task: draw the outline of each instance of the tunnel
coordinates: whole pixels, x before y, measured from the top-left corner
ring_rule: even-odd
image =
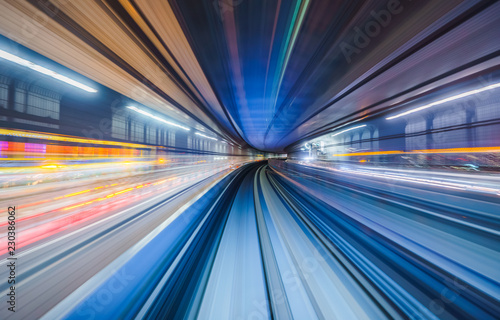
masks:
[[[197,319],[210,320],[416,319],[500,319],[500,2],[490,0],[0,0],[0,319]]]

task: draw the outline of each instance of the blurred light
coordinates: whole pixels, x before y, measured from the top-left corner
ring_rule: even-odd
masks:
[[[477,165],[473,164],[466,164],[464,165],[475,169],[479,168]]]
[[[493,84],[482,88],[480,89],[473,90],[453,96],[422,106],[418,107],[396,115],[395,116],[387,117],[386,120],[390,120],[394,119],[413,113],[432,107],[441,104],[462,98],[475,94],[500,87],[500,83],[496,83],[498,84]]]
[[[194,134],[207,138],[207,139],[211,139],[217,141],[219,141],[215,138],[211,137],[205,135],[198,132],[197,132]]]
[[[67,207],[60,209],[64,211],[73,209],[79,207],[86,205],[86,203],[82,203],[80,204]]]
[[[392,151],[386,151],[366,152],[350,153],[338,154],[334,154],[331,156],[364,156],[379,155],[402,154],[435,154],[458,153],[500,153],[500,146],[496,147],[483,147],[461,148],[437,149],[426,149],[407,151],[396,150]]]
[[[366,126],[366,123],[365,125],[361,125],[359,126],[353,127],[349,129],[344,130],[334,134],[331,136],[333,137],[346,132],[356,129],[361,128]]]
[[[85,190],[78,192],[66,195],[63,197],[70,197],[78,195],[92,191],[90,190],[92,189],[89,189]]]
[[[86,139],[63,135],[48,134],[40,133],[33,131],[27,131],[4,129],[0,129],[0,135],[18,137],[47,140],[68,142],[72,142],[88,144],[111,145],[115,146],[137,148],[146,148],[151,149],[156,147],[138,144],[122,142],[109,141],[90,139]]]
[[[500,196],[500,189],[496,188],[485,187],[477,186],[471,184],[467,184],[460,181],[454,182],[442,181],[438,180],[422,178],[416,178],[409,175],[403,174],[393,174],[373,172],[362,171],[342,168],[338,169],[332,168],[330,170],[338,172],[343,172],[351,174],[374,177],[379,178],[395,180],[413,183],[423,184],[428,185],[439,187],[477,192],[495,194]]]
[[[181,125],[171,122],[154,115],[150,113],[137,108],[133,106],[127,106],[127,108],[128,108],[142,114],[157,120],[167,124],[173,126],[180,128],[187,131],[190,131],[190,129]]]
[[[2,50],[0,50],[0,58],[2,58],[41,73],[76,87],[89,92],[95,93],[97,90],[90,87],[67,77],[57,73],[56,72],[38,65],[30,61],[26,60]]]
[[[117,195],[127,192],[131,191],[135,188],[130,188],[114,193],[114,195]]]
[[[336,154],[331,155],[333,156],[361,156],[380,155],[398,154],[402,154],[409,153],[411,152],[408,152],[396,150],[397,151],[389,151],[369,152],[362,152],[354,153]]]
[[[40,168],[47,169],[56,169],[59,167],[56,165],[43,165],[45,166],[41,166]]]

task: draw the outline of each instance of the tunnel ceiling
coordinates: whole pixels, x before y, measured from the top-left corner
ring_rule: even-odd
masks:
[[[108,87],[197,129],[237,143],[268,151],[280,151],[299,140],[374,113],[415,94],[431,89],[446,77],[457,76],[466,67],[487,68],[488,61],[480,58],[491,53],[490,59],[496,58],[499,44],[483,41],[498,30],[499,18],[485,10],[497,1],[402,1],[247,0],[201,0],[37,1],[4,0],[0,25],[2,34]],[[474,23],[476,18],[487,22],[480,25]]]

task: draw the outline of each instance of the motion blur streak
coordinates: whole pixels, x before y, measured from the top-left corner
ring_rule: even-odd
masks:
[[[4,0],[0,0],[0,320],[103,319],[201,319],[205,320],[312,319],[500,320],[500,0]]]
[[[145,318],[270,319],[274,318],[317,319],[332,318],[355,319],[411,319],[465,318],[495,319],[499,313],[499,279],[500,262],[497,258],[500,241],[497,198],[486,194],[479,196],[468,191],[443,189],[430,190],[402,181],[395,184],[385,179],[354,178],[349,174],[272,160],[269,165],[261,163],[247,165],[228,175],[191,204],[175,214],[179,217],[159,226],[139,244],[126,251],[116,260],[57,305],[43,319],[84,319],[90,316],[98,318]],[[468,200],[470,207],[457,208],[456,204]],[[117,292],[110,293],[118,281],[123,284]],[[109,303],[103,304],[101,298],[109,294]]]

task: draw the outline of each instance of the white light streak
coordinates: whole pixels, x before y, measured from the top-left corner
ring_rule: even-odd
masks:
[[[28,68],[46,75],[81,89],[93,93],[97,92],[97,90],[74,80],[65,76],[61,75],[54,71],[41,66],[34,63],[30,61],[26,60],[2,50],[0,50],[0,58],[13,62],[17,64]]]
[[[347,129],[339,132],[332,135],[332,137],[355,129],[361,128],[366,126],[366,124],[362,125],[361,125]]]
[[[216,138],[210,137],[205,135],[198,132],[195,133],[195,134],[206,138],[209,139],[213,140],[218,141]]]
[[[431,103],[426,105],[415,108],[393,116],[387,117],[386,120],[390,120],[394,119],[413,113],[441,104],[459,99],[479,93],[500,87],[500,83],[496,83],[479,89],[473,90],[466,92],[453,96],[437,101]]]
[[[157,120],[161,122],[165,123],[169,125],[177,127],[187,131],[190,131],[190,129],[181,125],[171,122],[159,117],[152,114],[143,110],[137,108],[133,106],[129,106],[126,108],[128,108],[142,114]]]

